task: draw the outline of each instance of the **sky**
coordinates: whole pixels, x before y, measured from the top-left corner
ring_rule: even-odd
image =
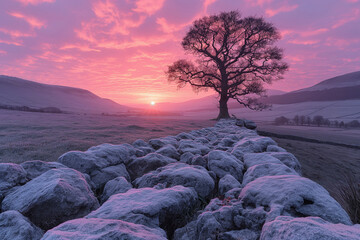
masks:
[[[210,14],[217,14],[223,11],[239,10],[244,17],[251,16],[263,17],[277,27],[283,37],[275,44],[284,49],[285,56],[284,60],[290,65],[289,71],[284,75],[284,79],[273,84],[268,88],[289,91],[310,86],[328,78],[347,73],[360,70],[360,0],[0,0],[0,75],[8,75],[44,83],[77,87],[89,90],[102,97],[109,98],[121,104],[148,104],[152,102],[179,102],[212,94],[212,91],[196,94],[189,88],[177,90],[176,85],[168,83],[164,73],[168,65],[184,56],[181,41],[194,20]]]

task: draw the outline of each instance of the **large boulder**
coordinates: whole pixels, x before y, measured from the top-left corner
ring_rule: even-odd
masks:
[[[100,157],[95,156],[95,155],[90,152],[72,151],[71,151],[64,154],[59,157],[58,162],[70,168],[72,168],[82,173],[86,173],[89,174],[93,171],[107,167],[110,164],[108,160]]]
[[[95,189],[100,189],[109,181],[117,177],[124,177],[127,179],[126,180],[130,181],[130,177],[128,172],[124,164],[118,164],[120,165],[111,166],[96,170],[91,172],[90,176],[92,181],[94,184]]]
[[[236,188],[240,188],[241,186],[241,185],[232,175],[228,174],[227,174],[219,180],[218,189],[219,195],[221,196],[225,195],[225,193],[232,189]]]
[[[253,167],[248,168],[244,175],[243,182],[244,186],[250,182],[253,181],[258,178],[265,176],[286,175],[299,175],[296,171],[290,168],[283,164],[271,163],[263,163],[265,164],[260,164],[252,166]]]
[[[131,155],[132,157],[135,153],[135,149],[132,145],[128,144],[115,145],[106,143],[100,145],[91,147],[86,151],[97,157],[99,157],[108,161],[109,165],[117,165],[122,164],[122,163],[126,165],[131,159]]]
[[[250,120],[244,120],[244,126],[249,129],[253,130],[257,128],[257,127],[256,123]]]
[[[39,228],[29,221],[29,219],[25,217],[18,212],[13,210],[9,210],[0,214],[0,239],[9,240],[39,240],[43,235],[43,231]]]
[[[192,140],[186,139],[182,139],[184,140],[180,140],[180,143],[178,149],[179,153],[182,154],[189,152],[195,155],[197,154],[202,155],[204,155],[210,152],[210,148],[203,144],[199,142]]]
[[[208,168],[216,174],[218,178],[221,178],[228,174],[232,175],[232,176],[240,182],[242,181],[243,175],[243,170],[244,168],[243,163],[231,154],[230,153],[217,150],[213,150],[215,151],[211,151],[208,155]]]
[[[138,178],[133,182],[136,187],[141,188],[148,187],[152,187],[158,184],[163,184],[167,187],[173,187],[171,186],[181,185],[187,187],[193,187],[198,194],[202,198],[208,198],[212,194],[215,185],[214,181],[208,173],[206,169],[200,166],[193,166],[183,163],[173,163],[146,174]]]
[[[67,168],[66,166],[60,163],[56,162],[46,162],[38,160],[35,160],[31,161],[27,161],[23,163],[20,164],[25,170],[27,172],[27,176],[28,180],[31,180],[52,169]]]
[[[99,207],[99,205],[83,175],[79,172],[73,169],[65,168],[60,169],[53,169],[46,172],[22,186],[11,192],[5,197],[2,203],[2,211],[13,210],[17,210],[27,217],[35,224],[43,229],[49,229],[65,221],[75,218],[83,217],[93,210]]]
[[[249,183],[244,187],[239,196],[245,209],[253,209],[259,207],[267,210],[266,221],[273,221],[277,216],[286,215],[296,217],[317,216],[322,218],[327,221],[334,223],[351,224],[350,218],[345,211],[329,194],[322,186],[306,178],[292,175],[284,175],[280,176],[267,176],[259,178]]]
[[[161,227],[171,235],[174,230],[185,223],[187,216],[198,206],[198,196],[194,189],[181,186],[176,186],[171,188],[159,189],[150,188],[132,189],[124,193],[117,194],[110,197],[101,207],[89,214],[86,218],[116,219],[143,225],[154,228]]]
[[[284,164],[289,167],[295,170],[300,176],[301,174],[301,166],[297,158],[292,154],[288,152],[268,152],[264,153],[267,154],[278,159]]]
[[[63,240],[67,239],[86,240],[90,239],[95,240],[125,239],[138,240],[166,240],[166,233],[162,229],[158,228],[150,228],[143,225],[131,223],[119,220],[107,219],[93,219],[95,218],[86,219],[80,218],[82,219],[77,219],[68,221],[46,232],[42,240]]]
[[[245,153],[243,157],[245,167],[248,169],[256,165],[265,164],[271,164],[269,163],[278,164],[282,164],[282,162],[278,159],[267,154],[263,153]]]
[[[287,216],[280,216],[273,221],[266,223],[263,227],[260,239],[263,240],[278,239],[282,239],[301,240],[306,239],[323,240],[356,240],[360,239],[360,225],[349,226],[342,224],[335,224],[327,222],[320,218],[316,217],[295,218]]]
[[[262,148],[260,144],[256,143],[252,138],[246,137],[244,137],[236,143],[233,147],[233,151],[239,151],[249,153],[253,153],[262,152]]]
[[[266,151],[269,152],[287,152],[285,149],[280,147],[276,145],[269,145],[268,147],[267,145]]]
[[[27,174],[23,167],[17,164],[9,163],[0,163],[0,202],[8,190],[18,185],[25,184],[27,180],[26,176]]]
[[[116,178],[111,180],[107,182],[104,188],[103,193],[101,196],[101,202],[105,202],[109,197],[118,193],[123,193],[127,191],[132,188],[132,185],[123,177],[118,177]]]
[[[156,153],[150,153],[143,157],[137,158],[132,161],[127,167],[128,170],[131,177],[131,179],[135,179],[140,176],[144,175],[144,174],[157,169],[158,168],[166,165],[172,163],[177,162],[176,160]]]
[[[168,144],[164,146],[157,150],[156,153],[160,154],[164,156],[172,158],[178,160],[180,159],[180,155],[177,150],[173,145]]]

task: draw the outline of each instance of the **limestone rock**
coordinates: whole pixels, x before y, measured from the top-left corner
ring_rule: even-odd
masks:
[[[119,193],[123,193],[127,191],[132,188],[132,185],[128,182],[126,178],[122,177],[117,177],[107,182],[104,188],[103,193],[101,197],[101,201],[104,202],[111,196],[116,194]]]
[[[241,185],[232,175],[228,174],[227,174],[219,180],[219,185],[218,189],[220,197],[221,196],[225,194],[225,193],[232,189],[241,187]]]
[[[58,162],[70,168],[72,168],[82,173],[86,173],[89,174],[93,171],[103,168],[107,167],[110,164],[108,160],[98,157],[89,152],[73,151],[71,151],[64,154],[59,157]]]
[[[257,128],[257,127],[256,123],[250,120],[244,120],[244,126],[249,129],[253,130]]]
[[[298,173],[294,170],[290,168],[283,164],[269,163],[263,163],[265,164],[260,164],[252,166],[253,167],[248,168],[244,175],[243,182],[244,186],[250,182],[260,177],[266,176],[285,175],[297,175],[298,177]]]
[[[266,223],[263,227],[260,239],[262,240],[275,239],[285,239],[298,240],[309,239],[320,240],[324,239],[329,240],[356,240],[360,239],[360,225],[349,226],[342,224],[335,224],[327,222],[320,218],[316,217],[295,218],[287,216],[280,216],[273,221]]]
[[[27,161],[23,163],[20,164],[25,170],[27,172],[27,176],[28,180],[31,180],[39,176],[45,172],[50,170],[52,169],[67,168],[66,166],[60,163],[56,162],[46,162],[38,160],[33,160],[35,161]]]
[[[164,156],[172,158],[178,160],[180,159],[180,155],[177,150],[173,145],[168,144],[164,146],[157,150],[156,153],[160,154]]]
[[[285,149],[280,147],[276,145],[269,145],[268,147],[267,145],[266,151],[269,152],[287,152]]]
[[[13,210],[9,210],[0,214],[0,239],[8,240],[39,240],[43,235],[43,231],[39,228],[29,221],[29,219],[25,217],[18,212]]]
[[[12,210],[16,210],[20,212],[38,226],[43,229],[49,229],[67,220],[84,216],[99,206],[97,199],[94,196],[89,186],[81,173],[75,170],[66,168],[54,169],[48,171],[8,194],[4,199],[2,203],[2,211]]]
[[[151,153],[141,158],[137,158],[130,163],[127,167],[128,171],[130,175],[131,179],[134,179],[158,168],[164,166],[168,164],[177,162],[176,160],[156,153]]]
[[[173,186],[175,187],[162,189],[160,190],[152,188],[131,189],[125,193],[116,194],[112,196],[98,209],[89,214],[86,218],[116,219],[143,225],[153,228],[161,227],[162,228],[169,233],[178,227],[184,224],[186,219],[187,214],[194,210],[196,208],[198,201],[198,196],[194,189],[181,186]]]
[[[271,164],[269,163],[278,164],[282,164],[282,163],[279,159],[272,156],[268,154],[264,153],[246,153],[243,158],[245,167],[248,169],[256,165],[265,164]]]
[[[162,229],[158,228],[150,228],[143,225],[131,223],[119,220],[107,219],[97,219],[93,218],[87,219],[80,218],[80,219],[71,220],[64,223],[48,231],[41,240],[60,240],[67,239],[86,240],[90,239],[95,240],[125,239],[138,240],[166,240],[166,233]]]
[[[183,163],[173,163],[146,174],[141,177],[137,178],[134,182],[134,186],[141,188],[148,187],[152,187],[158,184],[163,184],[168,187],[179,185],[186,187],[193,187],[199,195],[199,196],[203,198],[207,198],[211,195],[215,185],[214,181],[208,173],[206,169],[200,166],[193,166]]]
[[[127,165],[131,159],[131,158],[135,153],[135,149],[132,145],[128,144],[115,145],[106,143],[100,145],[89,148],[87,151],[97,157],[99,157],[108,161],[108,166],[113,165],[118,165],[123,163],[123,164]]]
[[[211,151],[208,155],[208,166],[209,170],[213,171],[220,178],[224,177],[227,173],[231,175],[236,179],[241,182],[243,177],[243,173],[242,172],[244,168],[243,163],[231,154],[229,153],[217,150],[213,150],[215,151]]]
[[[7,191],[13,187],[26,183],[27,179],[26,176],[27,174],[23,167],[17,164],[9,163],[0,163],[0,203],[1,201]]]
[[[340,223],[350,225],[351,223],[350,219],[346,212],[341,207],[329,194],[322,186],[306,178],[292,175],[285,175],[281,176],[267,176],[259,178],[251,182],[244,187],[239,196],[245,209],[250,208],[262,207],[268,210],[266,218],[266,221],[273,221],[277,216],[286,215],[296,217],[317,216],[322,218],[327,221],[334,223]]]
[[[278,159],[284,164],[289,167],[293,169],[298,173],[301,175],[301,166],[299,162],[296,157],[292,154],[288,152],[267,152],[264,154],[267,154]]]
[[[120,165],[111,166],[96,170],[91,172],[90,176],[92,181],[95,185],[95,189],[100,189],[109,181],[117,177],[123,177],[127,180],[130,181],[130,177],[124,164],[118,164]]]

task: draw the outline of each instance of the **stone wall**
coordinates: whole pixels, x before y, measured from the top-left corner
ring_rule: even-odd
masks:
[[[360,226],[352,224],[347,214],[323,187],[308,179],[301,177],[301,168],[297,159],[290,153],[279,147],[271,138],[259,136],[256,131],[237,126],[234,120],[223,120],[212,127],[148,141],[138,140],[131,144],[114,145],[104,144],[93,147],[84,152],[74,151],[66,153],[55,162],[29,161],[19,165],[10,163],[0,164],[0,239],[177,239],[332,239],[360,239]]]

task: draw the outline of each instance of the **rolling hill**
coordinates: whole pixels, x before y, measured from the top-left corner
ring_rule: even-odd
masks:
[[[0,75],[0,105],[17,106],[21,107],[24,106],[31,108],[58,108],[62,111],[68,112],[87,113],[118,113],[127,111],[127,107],[119,104],[111,100],[102,98],[87,90],[76,88],[62,86],[43,84],[18,78],[8,76]]]
[[[266,102],[274,104],[289,104],[305,102],[316,101],[328,101],[351,100],[360,99],[360,71],[339,76],[325,80],[311,87],[298,90],[284,94],[275,96],[271,96],[263,100]]]

